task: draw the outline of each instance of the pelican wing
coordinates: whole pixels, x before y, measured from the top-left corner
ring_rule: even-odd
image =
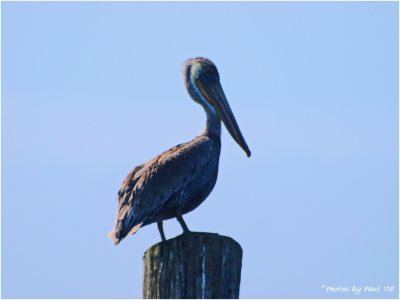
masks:
[[[199,136],[190,142],[178,145],[163,153],[149,161],[133,169],[125,179],[118,193],[119,197],[119,206],[115,230],[108,235],[117,244],[125,237],[136,232],[142,224],[153,220],[154,216],[162,214],[162,211],[174,205],[173,201],[178,201],[179,196],[182,196],[185,192],[185,187],[195,181],[199,171],[206,167],[207,163],[212,152],[211,145],[207,136]]]

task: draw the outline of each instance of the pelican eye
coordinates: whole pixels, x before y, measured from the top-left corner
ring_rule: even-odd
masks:
[[[200,75],[202,72],[202,64],[198,62],[197,62],[193,64],[190,69],[191,74],[191,78],[195,80],[197,80],[200,76]]]
[[[218,73],[208,67],[203,67],[203,69],[201,73],[200,71],[197,78],[204,82],[213,83],[220,80],[219,79]]]

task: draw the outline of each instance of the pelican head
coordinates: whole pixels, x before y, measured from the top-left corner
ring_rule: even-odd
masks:
[[[224,124],[231,136],[246,153],[249,158],[251,153],[244,139],[223,91],[219,78],[218,70],[213,62],[206,58],[199,57],[185,61],[183,73],[186,87],[193,100],[203,106],[207,112],[217,116]]]

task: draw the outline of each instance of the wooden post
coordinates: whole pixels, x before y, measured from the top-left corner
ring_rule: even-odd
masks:
[[[242,250],[239,244],[231,238],[212,233],[190,232],[152,246],[145,253],[143,258],[144,264],[144,273],[143,296],[144,299],[155,298],[239,298],[239,293],[241,270]]]

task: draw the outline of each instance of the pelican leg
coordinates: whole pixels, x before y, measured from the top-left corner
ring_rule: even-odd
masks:
[[[163,229],[163,223],[162,221],[158,221],[157,223],[158,229],[160,233],[162,241],[166,241],[165,235]]]
[[[187,233],[191,231],[188,228],[188,227],[185,222],[181,214],[179,212],[176,217],[182,228],[184,233]]]

